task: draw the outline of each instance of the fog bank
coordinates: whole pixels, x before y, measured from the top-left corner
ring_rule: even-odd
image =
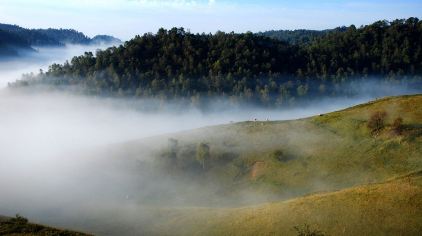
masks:
[[[21,56],[11,59],[4,60],[0,60],[0,88],[6,87],[8,82],[14,82],[19,79],[21,79],[22,74],[29,73],[38,73],[40,69],[47,70],[49,65],[56,63],[62,64],[67,60],[71,60],[72,57],[81,55],[85,52],[91,52],[95,53],[98,49],[105,49],[113,45],[98,44],[100,45],[67,45],[64,47],[43,47],[35,48],[37,52],[31,53],[24,53],[25,56]]]
[[[143,100],[108,98],[78,95],[63,91],[13,90],[4,88],[0,90],[0,215],[21,214],[41,223],[104,233],[109,230],[94,228],[103,226],[114,220],[121,221],[114,224],[133,227],[134,232],[140,228],[140,220],[153,218],[151,211],[155,206],[144,206],[143,201],[152,199],[160,204],[160,193],[172,193],[170,202],[163,203],[161,207],[174,207],[185,206],[190,200],[180,192],[196,193],[192,198],[204,197],[207,193],[196,180],[182,181],[174,179],[165,172],[151,173],[139,167],[137,162],[125,161],[125,148],[119,153],[110,154],[108,148],[120,144],[140,139],[208,126],[253,120],[288,120],[302,118],[338,110],[385,96],[408,94],[421,92],[421,88],[410,88],[403,84],[390,84],[372,80],[356,83],[345,84],[343,89],[355,95],[351,97],[316,98],[291,108],[270,109],[253,106],[234,107],[223,101],[211,102],[209,111],[189,106],[182,107],[172,104],[156,109],[143,109],[147,103],[153,108],[161,102],[150,100]],[[44,68],[53,62],[61,62],[88,49],[84,47],[68,47],[66,52],[61,49],[40,49],[41,54],[36,57],[17,61],[1,62],[0,67],[0,87],[5,87],[7,83],[19,78],[21,74]],[[138,147],[140,152],[136,154],[138,159],[151,160],[155,157],[143,152],[143,147]],[[259,198],[253,193],[246,193],[244,198]],[[106,233],[118,235],[118,231]],[[191,206],[202,206],[195,203]]]

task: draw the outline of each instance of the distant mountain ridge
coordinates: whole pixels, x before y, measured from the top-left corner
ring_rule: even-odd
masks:
[[[21,27],[17,25],[5,24],[0,24],[0,57],[5,56],[18,56],[20,50],[29,51],[33,51],[33,47],[40,47],[44,46],[61,47],[67,44],[79,44],[83,45],[98,44],[117,44],[121,43],[121,40],[112,36],[106,35],[98,35],[92,38],[91,38],[80,32],[73,29],[55,29],[51,28],[45,29],[29,29]]]
[[[0,30],[0,56],[16,56],[18,55],[17,51],[18,49],[22,51],[33,51],[33,50],[27,42],[21,38],[12,33],[8,32],[9,31]]]

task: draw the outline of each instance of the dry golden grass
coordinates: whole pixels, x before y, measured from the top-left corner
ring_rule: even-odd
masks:
[[[285,201],[265,204],[251,207],[237,208],[224,208],[220,209],[202,208],[180,209],[172,210],[169,218],[164,217],[161,222],[155,225],[157,231],[164,235],[298,235],[293,226],[309,225],[311,229],[322,231],[327,235],[419,235],[422,231],[422,171],[418,173],[388,181],[384,183],[365,185],[329,193],[320,193]]]
[[[251,166],[250,170],[256,174],[255,163],[259,162],[259,174],[250,179],[251,173],[246,173],[243,184],[250,190],[260,192],[276,192],[285,197],[290,194],[291,200],[237,208],[202,208],[166,209],[152,231],[168,235],[297,235],[294,226],[309,225],[311,229],[323,231],[328,235],[422,235],[422,177],[419,171],[422,167],[422,95],[388,98],[353,107],[345,110],[301,120],[277,122],[249,122],[202,129],[173,136],[186,143],[193,142],[191,138],[205,140],[210,143],[211,148],[225,150],[221,147],[222,140],[229,140],[234,148],[241,153],[239,159]],[[380,110],[387,112],[386,126],[379,135],[373,137],[365,124],[372,113]],[[401,135],[393,135],[389,130],[392,122],[400,115],[407,130]],[[221,169],[228,168],[228,166],[215,166],[206,173],[209,177],[222,173]],[[286,161],[279,161],[272,156],[280,150],[289,157]],[[227,172],[226,180],[230,180],[237,172],[231,166],[233,173]],[[394,178],[410,172],[416,173],[405,177]],[[322,190],[325,193],[311,194]],[[236,192],[236,184],[231,191]],[[166,212],[172,217],[167,217]]]

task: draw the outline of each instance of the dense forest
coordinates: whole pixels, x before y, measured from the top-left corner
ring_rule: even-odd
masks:
[[[70,43],[71,44],[89,44],[92,40],[87,36],[82,33],[72,29],[54,29],[51,28],[47,29],[37,29],[33,31],[46,35],[50,38],[62,44]]]
[[[23,79],[11,85],[11,87],[36,84],[44,84],[65,86],[70,85],[77,85],[89,94],[157,98],[165,100],[183,98],[196,103],[210,97],[226,97],[235,102],[251,102],[267,105],[283,105],[291,103],[302,98],[340,93],[345,91],[338,91],[338,84],[358,79],[363,80],[374,77],[392,80],[407,80],[420,86],[422,71],[422,21],[416,18],[410,18],[405,20],[381,21],[358,28],[351,26],[329,31],[304,43],[291,43],[260,34],[246,33],[241,34],[218,32],[214,34],[193,34],[181,28],[174,28],[169,30],[161,29],[155,34],[150,33],[138,36],[118,47],[112,47],[94,54],[89,52],[61,65],[57,64],[51,65],[48,71],[35,75],[26,75]]]
[[[14,34],[7,31],[1,30],[0,31],[0,55],[11,57],[9,56],[17,56],[18,54],[18,50],[31,51],[32,51],[32,49],[28,43],[24,40]]]
[[[17,56],[21,50],[31,50],[33,51],[31,47],[49,46],[56,47],[61,47],[66,45],[64,44],[81,44],[83,45],[105,43],[103,44],[121,44],[120,40],[111,36],[105,35],[98,35],[93,38],[92,39],[82,33],[72,29],[27,29],[16,25],[4,24],[0,24],[0,57],[5,56]]]
[[[295,30],[272,30],[263,32],[259,32],[258,35],[261,35],[269,37],[275,39],[287,42],[290,44],[308,44],[321,37],[326,35],[331,32],[335,31],[339,31],[339,32],[347,30],[347,28],[345,27],[339,27],[335,29],[325,30],[307,30],[303,29]]]
[[[62,43],[37,30],[33,30],[20,27],[16,25],[2,24],[0,24],[0,30],[2,30],[14,35],[16,37],[23,41],[25,41],[27,45],[34,46],[62,46]]]

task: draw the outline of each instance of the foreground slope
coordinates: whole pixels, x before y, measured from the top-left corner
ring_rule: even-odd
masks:
[[[88,234],[66,230],[53,228],[37,224],[29,223],[28,220],[20,216],[16,216],[16,218],[12,218],[8,217],[0,216],[0,235],[28,236],[39,236],[43,235],[56,236],[88,236]]]
[[[312,232],[319,231],[326,235],[419,235],[422,231],[422,172],[420,171],[382,183],[366,185],[329,193],[316,194],[285,201],[271,203],[250,207],[230,209],[180,209],[175,211],[170,219],[156,225],[156,230],[164,235],[298,235],[295,226],[300,228],[309,225]]]

